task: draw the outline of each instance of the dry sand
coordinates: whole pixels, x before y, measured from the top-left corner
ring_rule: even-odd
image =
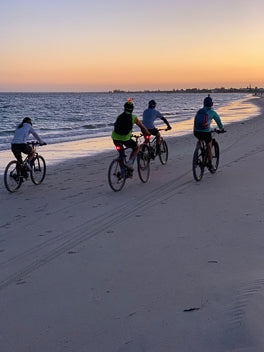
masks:
[[[262,352],[264,348],[263,306],[264,288],[264,230],[264,190],[263,181],[264,165],[264,114],[256,118],[228,126],[226,134],[217,136],[221,152],[219,169],[215,175],[206,172],[200,184],[193,180],[191,168],[195,139],[192,135],[168,139],[169,161],[164,167],[156,160],[152,162],[150,180],[142,185],[136,173],[120,193],[114,193],[106,182],[108,165],[115,155],[115,151],[50,166],[44,183],[38,187],[27,181],[16,194],[9,194],[1,185],[0,257],[0,352],[152,352]],[[264,98],[253,101],[264,108]]]

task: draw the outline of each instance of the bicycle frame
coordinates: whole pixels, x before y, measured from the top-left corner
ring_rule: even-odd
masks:
[[[146,136],[144,144],[145,144],[149,147],[150,153],[150,157],[154,160],[157,155],[156,150],[157,140],[157,136],[153,135],[149,135],[151,136]],[[158,131],[166,131],[166,129],[158,129]],[[161,137],[160,135],[161,144],[162,143],[163,139],[162,135]]]
[[[23,181],[28,179],[29,175],[30,175],[32,182],[36,185],[41,184],[45,177],[46,171],[46,166],[45,159],[40,155],[36,151],[35,146],[40,144],[34,141],[28,143],[33,147],[34,151],[34,156],[30,163],[31,167],[30,169],[25,165],[29,159],[28,154],[21,162],[16,159],[9,162],[5,169],[4,178],[4,182],[6,187],[8,191],[12,193],[18,190],[23,182]]]
[[[193,157],[193,174],[194,178],[196,181],[200,181],[202,179],[204,172],[205,167],[207,167],[211,173],[215,173],[218,167],[219,161],[219,157],[220,153],[219,150],[219,146],[215,138],[212,138],[212,162],[209,163],[208,150],[208,146],[204,140],[198,140],[196,144],[196,146]],[[212,135],[214,135],[214,133],[222,133],[218,130],[216,129],[211,131]]]
[[[127,178],[132,178],[133,172],[131,168],[127,166],[127,161],[126,150],[131,148],[124,147],[121,141],[119,142],[121,143],[116,145],[116,149],[119,153],[118,158],[113,159],[109,166],[108,173],[108,180],[109,184],[113,191],[120,191],[123,187],[125,183]],[[137,163],[138,174],[141,182],[145,183],[148,181],[149,177],[150,170],[149,165],[149,159],[148,154],[144,153],[143,149],[140,149],[136,159]],[[142,135],[130,135],[135,138],[137,142]]]

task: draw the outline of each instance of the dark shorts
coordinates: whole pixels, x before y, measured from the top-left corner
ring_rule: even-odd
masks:
[[[113,142],[116,146],[120,145],[121,147],[125,146],[127,148],[136,149],[138,145],[137,144],[135,140],[131,139],[127,141],[113,140]]]
[[[148,130],[151,134],[152,135],[156,136],[160,133],[159,132],[157,128],[151,128],[153,129],[148,129]]]
[[[204,140],[206,144],[210,143],[212,140],[211,132],[204,132],[194,131],[194,136],[199,140]]]
[[[22,163],[22,158],[21,153],[27,154],[27,155],[32,153],[33,151],[32,147],[27,144],[23,144],[25,143],[21,144],[13,144],[11,145],[11,149],[14,155],[18,161]]]

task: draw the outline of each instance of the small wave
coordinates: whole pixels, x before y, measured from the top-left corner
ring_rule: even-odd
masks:
[[[7,105],[0,106],[1,109],[6,109],[15,107],[15,105],[11,105],[7,104]]]
[[[95,125],[88,124],[90,125],[83,125],[82,127],[85,129],[96,129],[101,127],[105,127],[107,125],[103,124],[99,124]]]
[[[64,127],[62,128],[56,128],[56,131],[70,131],[74,129],[70,127]],[[54,131],[54,129],[52,128],[39,128],[40,131],[48,132],[49,131]]]
[[[8,136],[13,135],[14,131],[15,130],[6,130],[4,131],[0,131],[0,136]]]

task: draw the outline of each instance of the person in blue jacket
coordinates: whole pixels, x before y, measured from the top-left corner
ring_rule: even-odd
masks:
[[[212,120],[214,120],[221,132],[225,132],[224,127],[218,114],[212,109],[213,103],[212,99],[209,94],[204,100],[203,104],[205,104],[203,108],[198,110],[194,119],[194,136],[199,140],[203,140],[206,142],[208,151],[209,167],[210,171],[215,172],[214,168],[212,164],[212,147],[211,124]]]
[[[148,130],[152,135],[156,136],[157,140],[156,146],[157,150],[157,155],[160,151],[161,138],[159,130],[155,127],[154,122],[157,119],[161,119],[167,126],[166,130],[170,130],[172,128],[167,120],[159,111],[155,109],[156,107],[156,101],[154,100],[150,100],[148,104],[148,109],[146,109],[143,113],[143,118],[142,122],[143,124]]]

